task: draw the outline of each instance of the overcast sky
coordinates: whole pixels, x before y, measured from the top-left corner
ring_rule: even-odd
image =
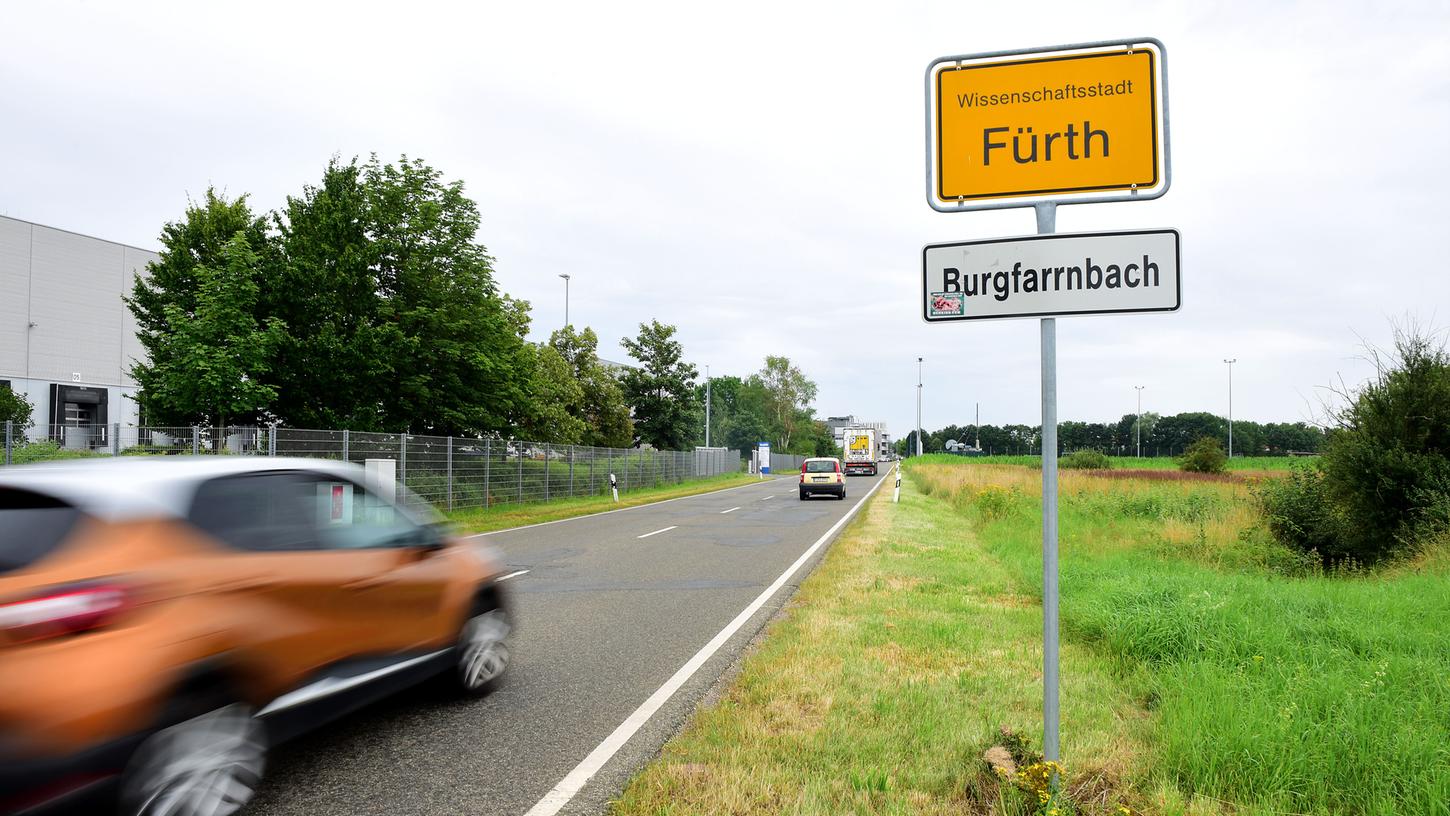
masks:
[[[766,354],[788,354],[820,385],[817,413],[886,421],[898,438],[913,427],[917,355],[925,357],[924,426],[970,423],[976,400],[984,423],[1039,421],[1038,323],[1033,319],[927,326],[920,321],[920,250],[923,243],[1027,234],[1036,229],[1031,209],[939,215],[924,203],[923,70],[937,56],[1142,36],[1166,43],[1173,154],[1173,188],[1159,201],[1060,208],[1058,231],[1176,227],[1183,235],[1184,307],[1176,314],[1059,319],[1059,416],[1110,421],[1135,410],[1135,385],[1143,385],[1145,411],[1227,410],[1227,357],[1234,357],[1234,416],[1263,421],[1312,419],[1324,384],[1366,377],[1360,342],[1387,343],[1392,321],[1410,316],[1439,327],[1450,323],[1450,159],[1450,4],[1301,2],[827,3],[336,3],[76,3],[9,4],[0,31],[0,213],[154,250],[160,227],[211,184],[269,210],[317,179],[330,156],[420,157],[464,184],[483,212],[480,239],[496,258],[500,287],[532,303],[536,339],[563,323],[563,271],[572,274],[570,318],[599,332],[603,357],[625,359],[617,341],[652,317],[677,325],[688,358],[717,375],[758,371]]]

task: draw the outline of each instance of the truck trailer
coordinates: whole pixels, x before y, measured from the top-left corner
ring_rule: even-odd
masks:
[[[879,449],[877,429],[868,427],[848,427],[843,431],[843,442],[845,471],[847,475],[877,475]]]

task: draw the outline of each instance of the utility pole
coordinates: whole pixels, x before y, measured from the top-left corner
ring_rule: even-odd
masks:
[[[558,275],[565,281],[566,287],[565,310],[565,318],[564,325],[566,329],[570,326],[569,315],[569,282],[571,278],[571,275],[567,273],[562,273]]]
[[[977,450],[980,451],[980,404],[978,401],[975,405],[975,417],[974,430],[975,438],[974,445]]]
[[[1232,420],[1232,365],[1238,360],[1234,359],[1224,359],[1223,362],[1228,365],[1228,456],[1231,460],[1233,453]]]
[[[1141,419],[1142,415],[1141,404],[1141,394],[1145,386],[1134,386],[1137,392],[1137,422],[1135,423],[1136,435],[1137,458],[1141,458]]]
[[[709,365],[706,365],[706,384],[707,386],[705,440],[705,447],[710,447],[710,429],[711,407],[711,382],[709,370]]]
[[[919,456],[923,454],[921,409],[922,399],[922,366],[923,358],[918,356],[918,379],[917,402],[916,431],[916,455]]]

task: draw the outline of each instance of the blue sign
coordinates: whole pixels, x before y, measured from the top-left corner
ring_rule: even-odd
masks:
[[[768,474],[771,472],[770,465],[771,460],[770,451],[770,442],[763,441],[758,443],[758,453],[757,455],[761,474]]]

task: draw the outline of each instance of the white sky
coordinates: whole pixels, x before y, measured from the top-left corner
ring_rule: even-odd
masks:
[[[0,213],[154,249],[160,227],[211,183],[269,210],[319,177],[330,155],[418,156],[464,184],[484,215],[480,238],[496,258],[501,288],[533,303],[537,338],[563,322],[563,272],[572,273],[570,319],[599,331],[603,357],[625,359],[616,341],[652,317],[677,325],[689,359],[717,374],[750,374],[769,352],[789,355],[820,385],[817,413],[886,421],[899,438],[913,426],[917,355],[925,356],[925,427],[971,423],[973,401],[981,401],[983,423],[1036,422],[1039,416],[1037,325],[1032,319],[928,327],[920,321],[920,246],[928,242],[1032,233],[1032,210],[938,215],[923,200],[923,71],[935,56],[1140,36],[1159,37],[1168,47],[1174,183],[1159,201],[1060,208],[1058,231],[1175,227],[1183,233],[1184,307],[1178,314],[1059,319],[1060,418],[1108,421],[1134,410],[1134,385],[1144,385],[1145,411],[1227,410],[1225,357],[1234,357],[1234,415],[1263,421],[1309,419],[1332,378],[1364,379],[1359,339],[1385,344],[1394,318],[1446,324],[1450,291],[1445,245],[1450,233],[1450,3],[1265,2],[564,4],[560,3],[10,3],[0,25]]]

